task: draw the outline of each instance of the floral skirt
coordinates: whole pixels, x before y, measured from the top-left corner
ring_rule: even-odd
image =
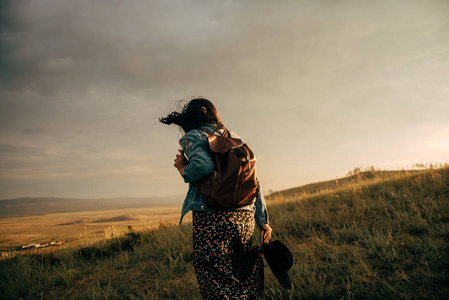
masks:
[[[251,237],[255,228],[254,212],[248,211],[193,211],[193,248],[194,254],[193,263],[203,299],[261,299],[263,292],[264,277],[262,251],[260,247],[251,245]]]

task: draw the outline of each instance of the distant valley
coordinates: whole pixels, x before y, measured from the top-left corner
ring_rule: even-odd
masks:
[[[119,198],[89,199],[79,199],[57,198],[47,197],[25,198],[19,198],[7,200],[0,200],[0,217],[31,216],[49,214],[88,211],[98,211],[147,207],[171,207],[180,206],[184,198],[183,194],[178,196],[160,197],[153,197],[131,198],[127,197]]]
[[[120,233],[125,228],[132,226],[133,228],[150,229],[158,226],[162,223],[177,223],[180,215],[180,208],[185,195],[169,197],[121,198],[97,199],[74,199],[45,197],[27,198],[21,198],[6,200],[0,200],[0,250],[15,249],[25,247],[33,248],[42,245],[52,245],[60,242],[64,245],[95,240]]]

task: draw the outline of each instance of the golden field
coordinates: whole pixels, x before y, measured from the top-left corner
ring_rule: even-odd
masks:
[[[106,210],[69,212],[30,216],[8,217],[0,218],[0,250],[5,250],[22,245],[37,243],[47,243],[53,241],[63,241],[70,244],[77,244],[79,240],[86,239],[104,239],[106,235],[110,234],[114,227],[123,227],[132,226],[137,229],[143,230],[155,228],[162,222],[167,223],[175,223],[179,221],[180,207],[145,207],[141,208],[115,209]]]
[[[449,167],[409,172],[380,172],[373,170],[353,172],[345,184],[326,185],[324,189],[299,189],[285,194],[278,192],[267,199],[274,239],[279,239],[288,246],[294,256],[294,264],[289,273],[293,286],[293,290],[284,290],[265,265],[265,299],[446,299],[449,292]],[[126,227],[130,222],[125,220],[122,228],[96,239],[88,237],[72,247],[36,250],[21,255],[13,254],[0,260],[0,294],[2,299],[200,299],[192,264],[191,223],[186,222],[182,226],[160,223],[156,228],[139,230],[133,227]],[[258,234],[254,234],[253,244],[259,244]],[[119,216],[133,216],[130,212]],[[91,218],[107,218],[99,215]]]

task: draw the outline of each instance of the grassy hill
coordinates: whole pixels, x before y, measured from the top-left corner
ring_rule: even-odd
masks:
[[[266,266],[265,293],[267,299],[446,299],[449,292],[449,167],[412,173],[380,175],[374,180],[362,177],[345,185],[331,189],[299,194],[279,194],[268,201],[271,224],[274,230],[274,238],[283,241],[293,253],[295,262],[289,273],[294,287],[291,291],[283,290]],[[192,264],[191,223],[180,226],[161,226],[157,230],[136,232],[131,228],[104,241],[92,243],[87,239],[82,247],[20,255],[0,261],[0,294],[2,299],[63,299],[200,299]]]
[[[360,168],[355,168],[354,171],[349,172],[347,176],[343,178],[337,178],[337,179],[313,183],[272,193],[266,197],[268,200],[282,198],[297,198],[306,195],[321,193],[335,192],[342,189],[346,189],[351,186],[361,183],[365,184],[368,183],[382,182],[386,180],[414,174],[423,171],[417,170],[394,170],[392,171],[376,170],[372,167],[362,171]]]

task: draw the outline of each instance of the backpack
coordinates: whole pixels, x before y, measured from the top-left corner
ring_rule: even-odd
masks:
[[[226,210],[240,208],[254,203],[259,193],[259,185],[255,171],[256,158],[249,146],[240,139],[231,137],[230,131],[223,127],[219,127],[213,131],[220,129],[224,129],[224,134],[221,136],[210,133],[205,130],[200,130],[208,134],[208,141],[211,152],[211,157],[214,164],[214,170],[207,176],[194,183],[205,204],[213,208]]]

